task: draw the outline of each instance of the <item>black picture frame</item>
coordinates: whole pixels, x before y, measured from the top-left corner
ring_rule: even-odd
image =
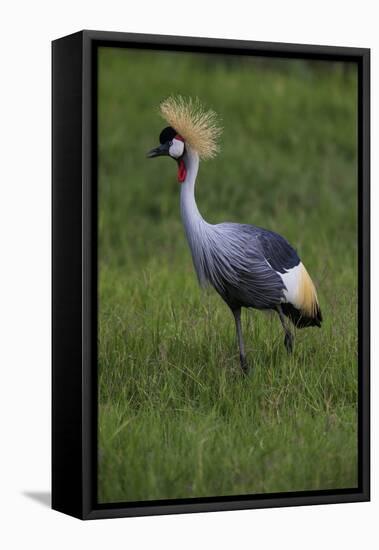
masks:
[[[213,511],[367,501],[370,497],[370,283],[370,50],[361,48],[258,42],[91,31],[85,30],[52,42],[52,208],[53,214],[52,319],[52,508],[82,519]],[[97,155],[97,48],[103,46],[246,55],[357,62],[359,87],[358,102],[358,166],[359,330],[359,412],[358,441],[359,484],[357,489],[328,490],[294,493],[264,494],[232,497],[202,498],[130,503],[98,504],[96,495],[97,477]]]

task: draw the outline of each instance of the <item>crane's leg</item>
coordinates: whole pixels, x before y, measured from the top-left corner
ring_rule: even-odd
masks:
[[[244,374],[247,374],[248,370],[248,365],[245,352],[244,343],[242,332],[241,319],[241,308],[234,310],[232,309],[235,320],[237,335],[239,349],[240,355],[240,362],[241,368]]]
[[[282,309],[280,305],[278,305],[276,309],[279,315],[285,334],[284,344],[286,348],[288,353],[292,353],[293,349],[293,345],[294,339],[293,335],[286,322],[285,316]]]

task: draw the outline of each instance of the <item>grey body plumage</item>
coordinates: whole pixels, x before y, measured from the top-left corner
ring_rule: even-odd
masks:
[[[258,227],[235,223],[224,223],[215,225],[206,224],[201,234],[190,235],[188,238],[189,242],[199,240],[191,249],[196,271],[201,284],[208,282],[212,285],[232,309],[240,307],[251,307],[257,309],[273,309],[284,300],[283,291],[286,287],[278,274],[271,266],[262,246],[261,236],[266,231]]]
[[[299,328],[310,326],[321,326],[322,318],[314,285],[296,252],[284,238],[273,232],[251,225],[228,222],[213,225],[205,221],[199,212],[195,199],[195,186],[199,165],[199,154],[185,139],[184,132],[180,135],[177,130],[170,126],[162,131],[160,138],[161,145],[148,153],[149,157],[169,155],[179,163],[178,178],[181,183],[180,204],[181,215],[193,262],[201,286],[211,284],[232,310],[235,319],[241,366],[246,373],[247,363],[241,325],[241,307],[263,310],[273,310],[277,312],[285,333],[285,346],[290,353],[293,348],[293,335],[287,323],[286,316]],[[190,115],[183,122],[180,117],[180,110],[183,104],[174,103],[172,116],[182,125],[184,131],[192,124]],[[207,150],[208,142],[201,142],[203,152]],[[191,133],[192,139],[199,137],[199,133]]]
[[[188,149],[184,156],[184,161],[187,167],[187,177],[181,188],[181,214],[191,252],[194,265],[199,281],[202,286],[210,283],[233,310],[242,307],[250,307],[258,309],[274,309],[283,301],[285,285],[275,269],[270,264],[271,259],[267,242],[277,240],[277,249],[287,248],[287,256],[290,261],[286,263],[287,267],[292,267],[300,262],[296,253],[284,239],[276,234],[251,225],[234,223],[209,224],[201,216],[195,201],[194,190],[198,166],[197,154]],[[271,249],[275,249],[274,243]]]

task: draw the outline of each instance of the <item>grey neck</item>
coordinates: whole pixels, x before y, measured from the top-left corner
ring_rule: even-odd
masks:
[[[195,196],[195,187],[196,179],[199,167],[199,157],[197,153],[193,151],[187,146],[185,154],[183,158],[186,169],[186,176],[185,180],[181,185],[180,204],[182,220],[188,237],[188,230],[194,229],[198,224],[204,222],[204,221],[197,207]]]
[[[181,185],[180,203],[181,215],[186,235],[190,248],[195,269],[200,283],[204,285],[206,281],[205,270],[205,262],[207,239],[207,235],[211,227],[202,217],[197,207],[195,199],[195,187],[196,179],[199,167],[199,159],[198,154],[187,147],[183,160],[186,168],[186,176],[185,180]]]

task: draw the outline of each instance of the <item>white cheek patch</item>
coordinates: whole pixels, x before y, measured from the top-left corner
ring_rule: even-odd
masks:
[[[170,156],[177,159],[177,158],[181,157],[184,151],[184,145],[183,141],[174,138],[171,145],[169,149],[169,152]]]

